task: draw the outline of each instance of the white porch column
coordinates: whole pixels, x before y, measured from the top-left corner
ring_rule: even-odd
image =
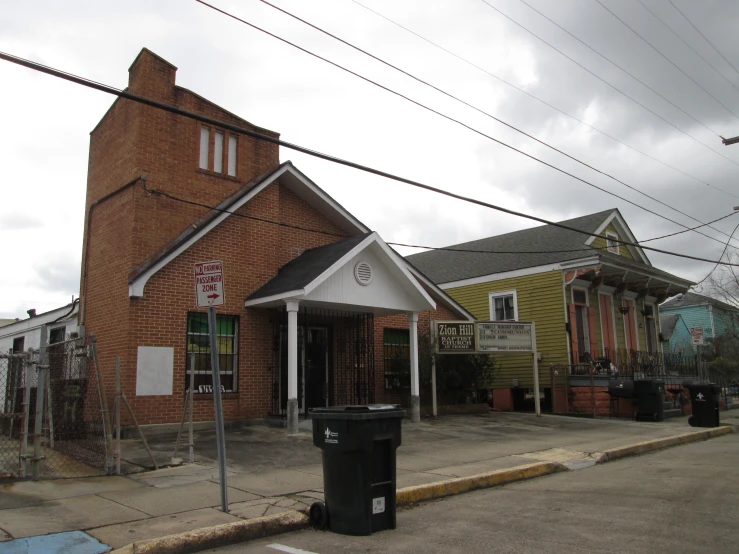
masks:
[[[299,408],[297,395],[298,393],[298,319],[299,301],[295,300],[286,300],[286,308],[288,316],[287,345],[288,369],[287,398],[287,426],[288,434],[298,434],[298,416]]]
[[[418,331],[417,327],[418,319],[418,312],[412,312],[408,314],[410,347],[410,369],[411,391],[411,423],[420,423],[420,404],[419,381],[418,354]]]

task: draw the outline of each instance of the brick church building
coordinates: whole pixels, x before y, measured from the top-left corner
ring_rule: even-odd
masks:
[[[82,334],[95,333],[105,389],[113,395],[115,358],[121,357],[121,385],[142,425],[179,422],[191,364],[195,373],[195,420],[213,420],[212,385],[206,311],[196,307],[193,267],[198,261],[221,260],[224,268],[225,304],[217,309],[217,334],[225,419],[283,418],[292,433],[310,408],[329,405],[396,401],[412,407],[413,419],[418,419],[417,334],[428,331],[430,320],[472,319],[471,315],[385,244],[381,237],[360,222],[290,162],[279,163],[279,146],[119,97],[91,133],[79,316]],[[280,135],[254,125],[175,83],[177,67],[144,48],[129,68],[129,92],[276,138]]]

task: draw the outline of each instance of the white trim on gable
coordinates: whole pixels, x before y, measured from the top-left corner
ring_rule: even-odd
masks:
[[[637,240],[624,220],[618,211],[615,208],[613,211],[585,242],[585,245],[590,246],[603,232],[611,222],[615,221],[620,229],[626,237],[626,240],[630,242],[636,243]],[[634,247],[623,245],[630,250],[633,254],[635,253],[643,262],[649,266],[653,266],[642,249],[638,247]]]
[[[458,303],[450,296],[443,291],[443,290],[410,264],[407,264],[409,272],[414,275],[414,277],[422,282],[428,287],[437,291],[440,297],[451,306],[452,309],[456,311],[466,319],[470,321],[474,321],[475,317]]]
[[[311,205],[322,202],[358,231],[363,233],[369,231],[366,227],[347,211],[332,199],[315,184],[290,163],[286,162],[279,168],[228,208],[229,212],[235,212],[271,184],[281,177],[288,176],[295,178],[299,184],[305,186],[317,198],[318,202],[306,201]],[[232,213],[221,213],[176,248],[160,259],[157,263],[129,282],[129,297],[143,297],[146,284],[151,277],[188,249],[199,240],[223,222]],[[294,192],[297,188],[294,183],[285,184],[286,188]]]
[[[299,298],[308,295],[320,285],[371,244],[377,244],[390,260],[407,279],[428,304],[429,306],[423,309],[436,309],[436,304],[421,285],[410,273],[404,260],[387,245],[376,232],[373,232],[323,272],[300,291],[294,290],[263,298],[258,298],[244,301],[244,307],[250,307],[262,305],[279,300],[294,297]]]

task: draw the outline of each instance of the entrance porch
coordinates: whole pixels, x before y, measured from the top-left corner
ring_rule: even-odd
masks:
[[[286,417],[288,434],[297,434],[299,417],[307,415],[311,408],[328,405],[353,404],[369,404],[375,401],[375,377],[378,368],[375,362],[374,317],[407,313],[410,342],[411,406],[411,422],[420,422],[420,408],[418,366],[418,313],[436,308],[436,304],[416,278],[410,273],[404,261],[375,233],[352,237],[304,252],[281,268],[276,276],[247,298],[244,305],[249,308],[279,309],[281,313],[274,334],[275,363],[272,370],[272,414]]]

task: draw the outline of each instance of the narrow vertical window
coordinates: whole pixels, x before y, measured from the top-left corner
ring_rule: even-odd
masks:
[[[202,169],[208,169],[209,157],[209,150],[210,128],[208,127],[202,126],[200,136],[200,148],[199,167]]]
[[[233,135],[230,135],[228,145],[228,176],[236,176],[237,158],[237,137]]]
[[[215,135],[214,154],[214,171],[219,173],[223,173],[223,159],[224,137],[224,133],[220,131],[216,131]]]

